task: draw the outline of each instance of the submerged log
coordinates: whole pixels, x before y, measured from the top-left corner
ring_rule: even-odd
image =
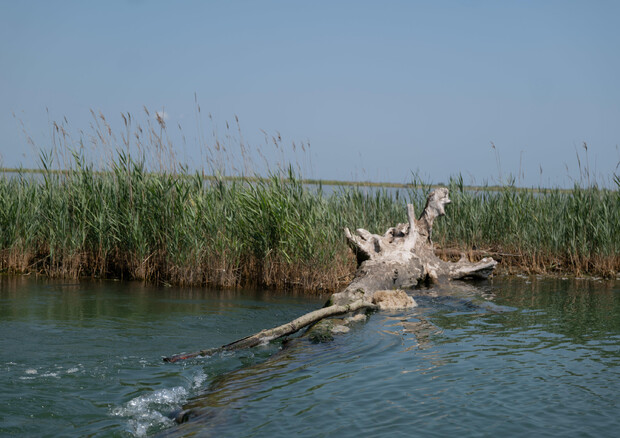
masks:
[[[357,256],[358,268],[353,281],[342,291],[332,295],[324,308],[311,312],[284,325],[258,333],[223,346],[188,354],[181,354],[165,358],[164,361],[173,362],[184,359],[212,354],[221,351],[249,348],[296,332],[327,317],[362,310],[378,310],[404,308],[415,306],[414,300],[401,291],[405,289],[410,289],[423,282],[435,282],[443,280],[482,279],[489,277],[498,263],[491,258],[484,258],[478,262],[469,262],[464,254],[457,263],[443,261],[435,255],[432,239],[432,227],[436,218],[445,214],[445,206],[450,203],[448,188],[439,188],[429,194],[426,205],[419,219],[416,219],[413,205],[407,204],[408,222],[388,229],[383,235],[372,234],[364,229],[357,229],[354,235],[347,227],[344,231],[347,240]]]
[[[322,308],[306,314],[292,321],[277,327],[259,332],[255,334],[222,346],[187,354],[180,354],[164,358],[165,362],[174,362],[199,356],[208,356],[223,351],[230,351],[253,347],[287,335],[295,333],[301,329],[328,317],[344,314],[357,311],[361,309],[370,309],[375,310],[380,307],[376,304],[363,300],[356,300],[358,301],[342,305],[335,305]]]

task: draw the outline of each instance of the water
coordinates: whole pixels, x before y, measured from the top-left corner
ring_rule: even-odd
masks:
[[[412,292],[420,306],[409,311],[375,314],[330,343],[316,344],[297,339],[282,349],[278,344],[171,364],[162,363],[160,356],[224,344],[260,329],[277,325],[322,305],[324,300],[255,291],[232,292],[146,287],[140,284],[113,282],[87,282],[65,283],[24,278],[0,278],[0,436],[313,436],[580,436],[616,436],[620,423],[620,284],[596,281],[525,278],[482,283],[473,288],[450,287]],[[177,425],[167,416],[182,409],[191,409],[188,422]]]

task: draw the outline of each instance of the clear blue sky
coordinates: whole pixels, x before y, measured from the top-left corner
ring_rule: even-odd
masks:
[[[582,143],[587,142],[590,171],[608,182],[620,159],[620,1],[612,1],[258,1],[0,1],[0,152],[3,166],[36,167],[37,156],[21,131],[20,119],[39,148],[50,145],[50,120],[68,119],[72,130],[89,132],[90,109],[103,112],[116,125],[123,111],[143,119],[142,105],[154,111],[164,109],[169,127],[180,123],[188,141],[185,145],[172,136],[180,160],[199,168],[203,159],[197,141],[197,126],[210,131],[209,121],[195,120],[194,92],[202,108],[201,120],[210,112],[219,128],[238,115],[245,141],[257,147],[264,143],[263,131],[282,134],[284,145],[309,141],[312,167],[306,166],[306,177],[407,182],[416,169],[430,182],[446,181],[450,175],[462,173],[466,183],[496,182],[500,173],[517,175],[521,186],[571,186],[570,177],[578,178],[576,150],[585,158]],[[491,143],[496,145],[501,167]]]

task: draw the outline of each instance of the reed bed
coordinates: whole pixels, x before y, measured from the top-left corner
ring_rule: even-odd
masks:
[[[405,221],[404,202],[413,202],[420,212],[428,187],[417,185],[403,199],[386,190],[342,189],[327,196],[322,191],[305,186],[294,174],[274,175],[265,180],[225,180],[205,181],[199,173],[148,173],[144,166],[121,154],[110,172],[100,173],[81,163],[66,173],[44,173],[40,179],[29,176],[0,178],[1,270],[13,272],[37,272],[56,277],[110,277],[189,285],[206,285],[225,288],[255,285],[277,288],[294,288],[318,292],[335,290],[349,280],[356,264],[343,237],[342,227],[365,227],[374,232],[382,232],[391,225]],[[502,261],[505,269],[529,272],[547,272],[614,276],[619,269],[620,237],[620,199],[617,191],[575,187],[571,194],[553,190],[537,195],[506,188],[499,192],[471,192],[453,182],[450,186],[453,201],[444,220],[439,221],[434,230],[434,240],[438,248],[454,248],[475,257],[491,254]]]
[[[416,178],[403,190],[348,186],[326,193],[320,185],[304,185],[299,168],[279,166],[262,179],[255,175],[226,177],[212,168],[208,179],[204,171],[192,172],[165,153],[165,122],[158,119],[159,123],[146,130],[158,153],[158,167],[149,163],[143,150],[132,153],[124,135],[122,147],[115,143],[109,127],[96,128],[98,145],[104,141],[116,147],[114,154],[107,152],[105,165],[94,165],[83,149],[65,147],[62,169],[51,166],[59,150],[41,154],[41,168],[38,174],[0,174],[0,271],[15,273],[40,273],[55,277],[85,277],[134,279],[163,284],[200,285],[223,288],[256,286],[319,293],[335,291],[351,280],[357,265],[344,237],[343,228],[363,227],[377,234],[406,219],[405,203],[412,202],[420,213],[431,186]],[[447,216],[434,226],[434,242],[445,257],[465,252],[473,259],[490,254],[501,261],[500,268],[509,272],[550,273],[615,277],[620,269],[620,192],[596,187],[527,191],[508,185],[497,190],[467,189],[459,177],[450,181],[452,203],[447,210]]]
[[[506,186],[497,191],[469,191],[464,188],[461,180],[453,180],[450,184],[452,203],[447,211],[446,221],[438,221],[436,232],[439,245],[446,248],[458,248],[474,257],[490,255],[499,260],[501,269],[511,273],[536,273],[603,276],[609,278],[615,277],[620,269],[620,194],[618,190],[602,189],[595,185],[585,188],[576,183],[572,190],[540,189],[535,192],[518,191],[511,186]]]
[[[147,173],[143,166],[121,155],[113,171],[106,173],[95,172],[87,167],[73,169],[66,173],[44,174],[41,181],[31,177],[0,178],[1,269],[14,272],[38,272],[56,277],[111,277],[188,285],[201,284],[225,288],[258,284],[267,287],[330,290],[347,276],[351,267],[350,258],[336,228],[341,220],[330,207],[328,200],[307,190],[294,178],[273,177],[265,181],[217,181],[205,183],[201,175],[184,173],[171,174]]]

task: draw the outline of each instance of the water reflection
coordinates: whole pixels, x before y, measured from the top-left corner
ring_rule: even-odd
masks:
[[[507,328],[515,328],[521,326],[544,326],[546,331],[565,336],[575,343],[583,343],[593,339],[601,339],[620,330],[620,306],[618,282],[593,280],[542,278],[533,277],[529,279],[512,279],[501,283],[501,289],[498,295],[498,303],[508,302],[524,310],[503,322]]]
[[[83,321],[111,316],[120,319],[130,319],[151,318],[155,315],[166,317],[176,314],[214,314],[239,313],[249,309],[261,309],[272,303],[284,304],[298,300],[299,294],[292,292],[281,293],[263,290],[214,290],[202,288],[170,288],[147,285],[141,282],[97,281],[67,281],[31,278],[22,276],[0,276],[0,318],[17,320],[21,319]],[[323,301],[319,298],[314,298],[318,304]]]
[[[321,306],[324,302],[256,291],[245,293],[150,287],[139,283],[101,282],[68,282],[0,277],[0,350],[8,353],[0,366],[1,407],[6,419],[0,433],[28,436],[145,436],[169,427],[171,421],[166,415],[178,409],[191,409],[194,416],[186,423],[161,431],[162,436],[409,436],[413,433],[423,436],[615,436],[620,423],[616,392],[620,384],[620,284],[592,281],[531,278],[498,279],[473,285],[454,283],[413,291],[420,307],[406,311],[377,313],[328,344],[313,344],[303,339],[294,340],[281,351],[278,344],[174,364],[163,364],[161,355],[219,345],[278,324]]]
[[[414,292],[420,307],[406,312],[376,314],[367,322],[329,344],[316,345],[300,340],[257,365],[221,375],[201,394],[184,407],[194,415],[188,422],[165,432],[164,436],[214,436],[229,433],[239,436],[267,435],[330,436],[356,436],[360,434],[405,433],[416,430],[425,435],[481,434],[536,435],[584,435],[609,436],[618,424],[617,418],[607,412],[615,406],[615,387],[620,383],[618,374],[610,374],[620,363],[620,297],[617,285],[591,281],[529,278],[497,280],[479,285],[446,285]],[[343,415],[356,425],[345,429],[337,423]],[[321,429],[307,428],[311,421],[321,422]]]
[[[0,349],[4,354],[4,360],[0,361],[0,393],[0,408],[8,421],[0,423],[0,435],[33,436],[144,436],[170,424],[166,413],[186,402],[189,396],[199,390],[207,379],[264,360],[262,356],[232,356],[212,367],[190,362],[177,367],[169,367],[160,360],[163,355],[205,346],[214,346],[293,318],[321,305],[324,300],[258,291],[214,291],[200,288],[192,289],[158,288],[136,283],[105,281],[58,281],[41,278],[0,276]]]

